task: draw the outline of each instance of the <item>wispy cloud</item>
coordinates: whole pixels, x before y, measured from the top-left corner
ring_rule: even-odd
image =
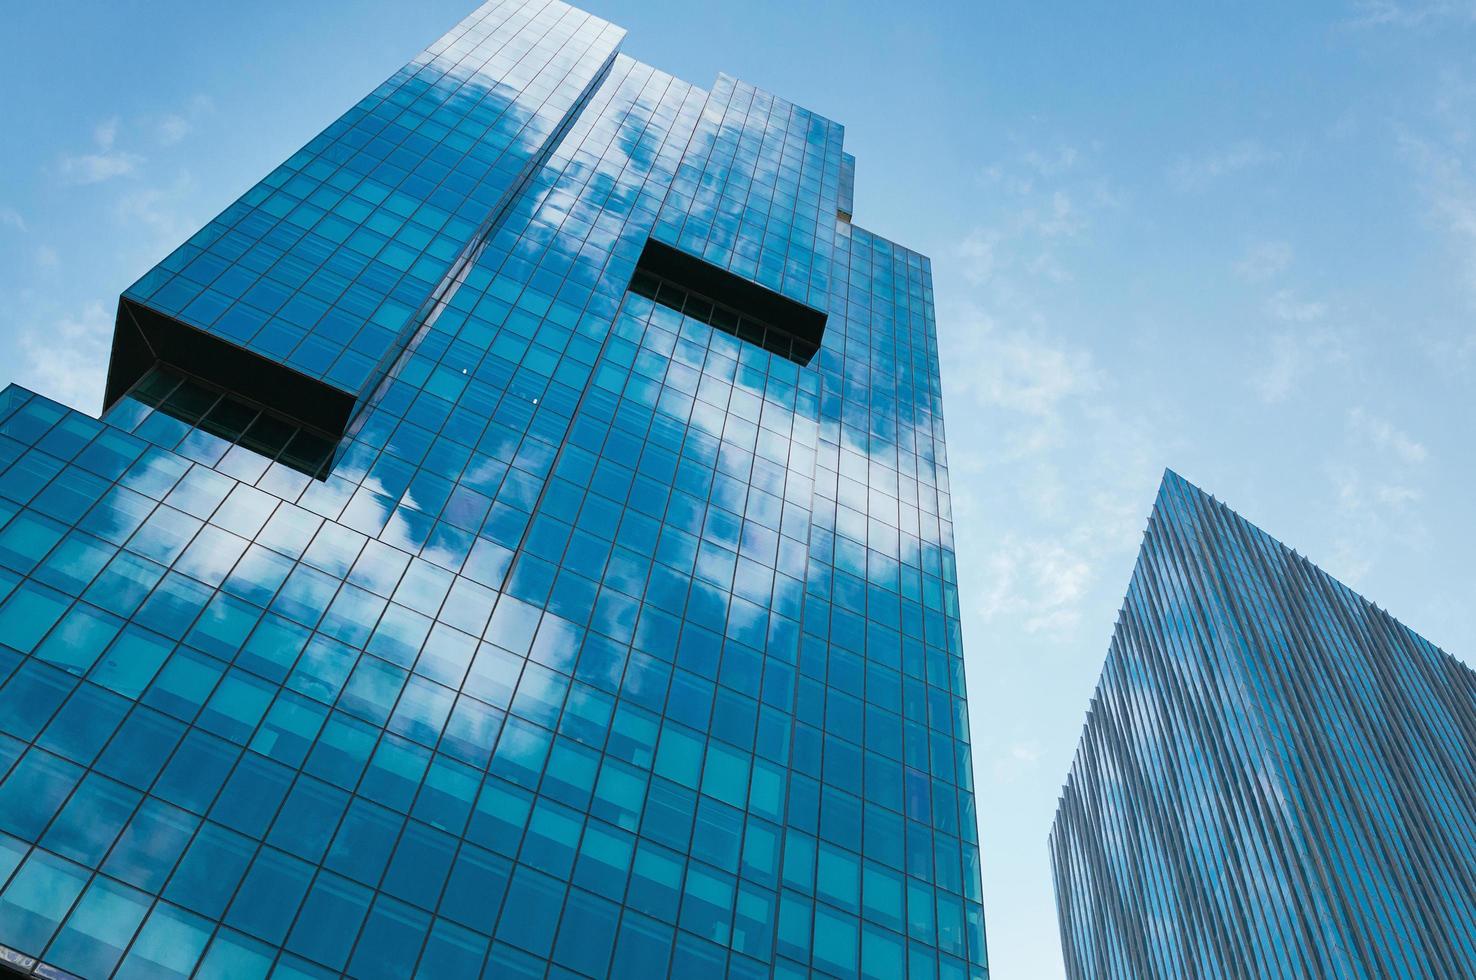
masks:
[[[1399,27],[1415,27],[1451,22],[1476,24],[1476,0],[1355,0],[1352,25],[1362,27],[1390,26]]]
[[[1180,192],[1199,191],[1224,178],[1279,161],[1282,157],[1281,152],[1267,147],[1255,140],[1243,140],[1207,153],[1180,157],[1169,169],[1169,179]]]
[[[1280,275],[1290,267],[1293,259],[1293,248],[1285,241],[1262,241],[1251,245],[1241,259],[1235,263],[1234,269],[1237,276],[1247,281],[1254,282],[1264,281]]]
[[[23,331],[19,339],[20,350],[25,359],[20,380],[35,391],[85,411],[94,412],[100,407],[108,360],[112,321],[102,303],[92,302],[73,314],[60,316],[32,325]]]
[[[1053,416],[1062,400],[1093,389],[1096,384],[1090,356],[1083,351],[1020,331],[997,331],[986,328],[981,338],[983,350],[976,363],[983,369],[966,388],[982,406],[1000,408],[1037,417]]]
[[[0,227],[12,228],[23,233],[28,230],[26,222],[20,212],[13,207],[7,206],[0,206]]]
[[[94,151],[62,155],[58,165],[59,178],[65,183],[79,185],[97,184],[122,176],[134,173],[143,162],[144,158],[137,154],[119,150],[115,147],[121,124],[116,116],[97,124],[93,131]]]
[[[992,546],[984,563],[985,590],[979,597],[978,610],[986,621],[1006,616],[1029,632],[1059,632],[1076,626],[1080,615],[1080,602],[1092,577],[1091,563],[1085,555],[1057,540],[1008,537]]]
[[[84,154],[63,156],[58,170],[64,182],[79,185],[95,184],[133,173],[142,161],[142,157],[129,153],[109,153],[105,154]]]
[[[1298,381],[1305,372],[1307,358],[1301,345],[1290,334],[1278,334],[1272,338],[1269,363],[1251,382],[1264,402],[1273,404],[1285,400],[1291,393]]]
[[[975,228],[959,246],[959,256],[965,260],[965,274],[976,284],[989,280],[997,273],[1002,253],[1028,270],[1059,280],[1066,278],[1054,254],[1053,242],[1076,236],[1086,227],[1086,218],[1070,192],[1057,189],[1042,196],[1040,200],[1024,204],[1011,215],[1008,224]]]
[[[1334,503],[1332,513],[1335,523],[1332,558],[1327,565],[1330,572],[1355,588],[1389,548],[1422,550],[1428,546],[1429,534],[1414,505],[1423,499],[1424,493],[1409,474],[1390,473],[1386,467],[1343,461],[1329,467]]]
[[[1462,153],[1433,140],[1405,134],[1401,139],[1401,146],[1414,165],[1419,187],[1427,201],[1433,216],[1449,235],[1462,278],[1471,292],[1476,295],[1476,182]]]
[[[945,380],[950,401],[967,404],[971,413],[1009,418],[1009,441],[999,440],[996,445],[1008,445],[1010,455],[1035,452],[1054,444],[1063,427],[1063,412],[1069,403],[1097,389],[1100,378],[1089,353],[1038,328],[1004,328],[976,304],[967,304],[951,311],[950,357]]]
[[[1267,311],[1270,316],[1279,321],[1294,323],[1308,323],[1323,319],[1329,310],[1325,302],[1317,300],[1307,300],[1298,298],[1292,290],[1284,289],[1276,292],[1267,300]]]
[[[1348,362],[1348,353],[1343,336],[1340,332],[1322,323],[1329,311],[1327,302],[1302,298],[1290,289],[1282,289],[1272,294],[1266,301],[1266,314],[1281,326],[1269,339],[1264,368],[1250,377],[1251,384],[1264,403],[1275,404],[1284,401],[1309,378],[1333,364]]]
[[[1309,379],[1332,365],[1346,362],[1348,357],[1343,337],[1338,333],[1326,327],[1310,331],[1277,333],[1271,337],[1265,365],[1252,380],[1252,385],[1264,403],[1275,404],[1284,401]]]
[[[1374,416],[1362,408],[1352,408],[1348,415],[1348,424],[1351,432],[1359,439],[1380,450],[1391,453],[1399,460],[1405,463],[1416,464],[1424,462],[1428,455],[1426,447],[1384,419]]]
[[[998,231],[982,228],[977,228],[972,230],[959,246],[957,252],[963,263],[964,272],[971,282],[977,284],[985,282],[992,278],[996,269],[996,257],[1002,237]]]
[[[1446,327],[1416,332],[1411,339],[1428,353],[1434,372],[1451,378],[1468,374],[1476,363],[1476,329],[1468,312],[1476,306],[1476,76],[1447,67],[1417,107],[1394,125],[1395,142],[1408,166],[1416,198],[1422,203],[1421,215],[1440,240],[1429,252],[1429,264],[1439,270],[1439,278],[1453,284],[1468,308],[1463,315],[1449,316]]]
[[[157,125],[157,134],[159,141],[165,145],[173,145],[184,139],[192,129],[192,125],[189,120],[179,115],[172,114],[162,118]]]
[[[94,139],[98,147],[103,150],[111,150],[115,143],[121,122],[118,116],[114,116],[97,124],[94,128]]]
[[[193,232],[196,222],[181,215],[177,205],[194,190],[194,180],[189,172],[182,171],[166,184],[137,187],[118,197],[113,209],[115,217],[129,226],[146,228],[160,238],[172,241],[180,240]]]
[[[949,354],[942,366],[950,427],[953,507],[962,538],[958,550],[971,558],[961,573],[961,600],[998,629],[1019,630],[1051,643],[1079,628],[1109,557],[1121,557],[1125,565],[1140,533],[1143,509],[1162,464],[1146,462],[1154,450],[1139,418],[1125,418],[1113,408],[1112,379],[1074,334],[1093,332],[1079,323],[1064,324],[1055,300],[1069,290],[1082,260],[1096,247],[1094,229],[1102,215],[1125,208],[1124,199],[1093,165],[1094,151],[1071,143],[1027,146],[981,172],[985,205],[978,224],[946,259],[954,264],[954,281],[971,285],[969,299],[945,304],[938,318]],[[998,480],[999,467],[1009,467],[1009,480]]]
[[[990,760],[994,782],[1004,784],[1010,783],[1037,770],[1045,753],[1041,744],[1036,738],[1016,737],[1003,745],[992,739],[987,739],[987,755]],[[985,756],[985,750],[982,746],[975,751],[980,756]]]
[[[192,132],[200,118],[212,112],[214,108],[213,102],[208,96],[196,95],[184,110],[167,114],[157,119],[154,128],[156,137],[161,144],[167,146],[179,143]]]
[[[1084,172],[1085,154],[1073,145],[1061,145],[1051,148],[1027,147],[1007,160],[992,164],[981,171],[980,178],[993,205],[991,213],[968,234],[956,249],[965,276],[975,285],[987,284],[999,291],[1013,292],[1014,281],[1028,277],[1059,284],[1071,279],[1062,252],[1088,230],[1095,213],[1121,206],[1120,196],[1101,178]]]
[[[1381,416],[1363,407],[1350,408],[1346,417],[1346,438],[1343,451],[1327,466],[1334,501],[1329,513],[1333,520],[1333,557],[1328,569],[1353,585],[1391,552],[1424,551],[1429,545],[1429,534],[1418,505],[1425,497],[1424,485],[1433,475],[1424,466],[1430,455],[1426,445]]]

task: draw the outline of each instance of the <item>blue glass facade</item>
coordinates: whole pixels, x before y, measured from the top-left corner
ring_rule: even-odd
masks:
[[[1067,975],[1073,978],[1451,978],[1476,976],[1476,674],[1175,474],[1164,479],[1050,839]]]
[[[379,87],[130,288],[121,299],[103,419],[91,419],[12,385],[0,400],[0,961],[25,974],[90,977],[910,977],[961,980],[988,976],[929,261],[850,223],[853,169],[839,125],[727,76],[705,91],[619,54],[620,29],[556,1],[494,0]]]

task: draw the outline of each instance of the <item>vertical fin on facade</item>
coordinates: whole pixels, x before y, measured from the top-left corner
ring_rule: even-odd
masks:
[[[1476,734],[1476,674],[1170,469],[1165,474],[1049,838],[1066,972],[1073,980],[1181,976],[1476,976],[1471,884],[1476,878],[1476,786],[1470,762]]]

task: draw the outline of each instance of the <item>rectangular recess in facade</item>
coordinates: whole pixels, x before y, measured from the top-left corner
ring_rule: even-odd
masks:
[[[126,297],[120,299],[104,396],[104,412],[111,408],[149,372],[158,365],[170,366],[251,401],[270,406],[277,413],[337,438],[342,436],[355,408],[354,396],[283,364]]]
[[[654,978],[986,980],[988,971],[933,288],[928,258],[839,217],[851,193],[840,124],[726,74],[704,89],[619,53],[623,29],[558,0],[490,0],[376,87],[131,286],[121,304],[102,419],[12,385],[0,392],[0,960],[44,978]]]
[[[824,337],[826,314],[677,249],[652,239],[644,247],[630,286],[631,290],[804,366],[809,363]]]

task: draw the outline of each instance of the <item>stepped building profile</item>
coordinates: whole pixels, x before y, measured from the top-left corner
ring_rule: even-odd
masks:
[[[120,299],[101,419],[11,385],[0,399],[0,971],[53,978],[458,978],[843,977],[984,980],[987,967],[930,262],[851,222],[854,167],[839,124],[727,75],[702,89],[620,54],[622,29],[555,0],[493,0],[355,105],[129,288]]]

